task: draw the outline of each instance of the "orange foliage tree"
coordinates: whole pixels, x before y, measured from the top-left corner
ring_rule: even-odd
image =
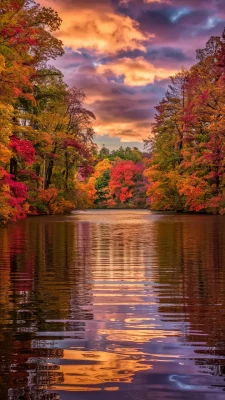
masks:
[[[56,12],[50,8],[42,7],[33,0],[2,0],[0,6],[0,160],[0,220],[5,223],[29,214],[48,213],[59,213],[75,208],[74,196],[75,191],[73,177],[75,171],[82,167],[87,170],[92,161],[92,155],[95,148],[93,141],[94,132],[91,125],[91,120],[95,117],[92,113],[84,108],[83,103],[85,96],[83,92],[74,88],[67,88],[61,72],[47,65],[48,60],[53,59],[63,54],[62,42],[53,33],[60,28],[61,20]]]
[[[197,51],[198,62],[188,71],[183,71],[174,77],[165,97],[156,109],[157,113],[151,141],[151,165],[146,169],[145,174],[149,181],[147,194],[150,199],[152,209],[217,213],[225,214],[225,142],[224,138],[225,96],[225,82],[224,78],[225,66],[225,31],[221,37],[211,37],[207,43],[205,49]],[[183,75],[183,81],[179,80]]]

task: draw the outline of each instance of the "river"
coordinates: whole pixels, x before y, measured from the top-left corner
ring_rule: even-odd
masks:
[[[68,216],[32,217],[13,225],[0,229],[0,399],[14,400],[18,399],[45,400],[49,399],[72,400],[114,400],[197,399],[222,400],[225,396],[225,216],[216,216],[152,213],[142,210],[114,210],[78,212]]]

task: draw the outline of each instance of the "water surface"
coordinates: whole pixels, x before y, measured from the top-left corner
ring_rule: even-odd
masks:
[[[147,211],[121,211],[92,211],[76,213],[69,216],[31,218],[0,230],[0,399],[46,400],[50,399],[111,400],[200,399],[225,399],[225,217],[215,216],[167,214],[152,214]]]

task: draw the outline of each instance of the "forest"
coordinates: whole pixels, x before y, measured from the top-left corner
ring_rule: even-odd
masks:
[[[0,221],[3,225],[31,215],[67,213],[75,209],[98,208],[148,208],[155,210],[225,214],[225,138],[224,129],[225,107],[225,33],[220,37],[211,37],[207,43],[205,49],[197,50],[197,62],[189,69],[183,69],[173,76],[164,97],[156,108],[155,122],[152,124],[150,137],[144,141],[144,152],[129,147],[111,151],[104,146],[99,150],[94,142],[94,133],[93,123],[95,116],[85,105],[85,93],[79,88],[66,86],[62,72],[48,63],[63,55],[63,44],[54,34],[60,28],[61,20],[58,14],[50,8],[43,7],[30,0],[2,0],[0,8]]]

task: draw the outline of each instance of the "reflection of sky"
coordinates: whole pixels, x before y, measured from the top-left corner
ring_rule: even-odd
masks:
[[[149,391],[182,391],[180,400],[184,393],[201,391],[202,399],[209,399],[212,392],[218,400],[224,384],[223,378],[224,362],[224,290],[225,284],[224,263],[225,251],[224,247],[225,227],[223,217],[172,215],[151,214],[147,211],[99,211],[95,210],[64,217],[29,219],[8,230],[0,231],[0,247],[2,256],[0,264],[1,281],[0,300],[4,307],[0,327],[0,340],[6,326],[10,330],[12,314],[14,316],[15,342],[18,352],[15,365],[27,360],[30,354],[33,363],[38,353],[43,370],[38,370],[38,376],[44,381],[52,382],[51,388],[59,392],[65,400],[70,390],[78,398],[87,400],[96,390],[100,394],[105,392],[143,391],[143,400]],[[33,282],[25,296],[19,291],[25,279]],[[36,263],[32,278],[25,262],[28,257]],[[22,354],[25,343],[31,353]],[[6,354],[2,345],[0,355]],[[12,306],[13,314],[9,312]]]
[[[148,137],[155,112],[154,108],[164,95],[168,82],[169,77],[183,67],[189,67],[196,61],[195,52],[197,48],[203,48],[209,37],[221,35],[225,24],[225,2],[220,0],[85,0],[81,1],[65,0],[40,0],[40,4],[50,6],[58,11],[63,21],[61,30],[57,35],[65,44],[65,55],[56,61],[56,65],[62,70],[68,83],[83,89],[87,95],[87,106],[95,112],[97,118],[95,124],[97,134],[97,143],[117,147],[120,141],[126,146],[137,142],[141,143],[143,138]]]
[[[153,222],[146,211],[136,215],[131,212],[117,214],[116,219],[114,213],[101,213],[97,212],[92,214],[90,212],[78,214],[76,218],[79,235],[79,259],[85,259],[85,264],[91,265],[91,277],[88,281],[91,286],[92,302],[83,308],[88,312],[92,312],[95,319],[85,322],[85,337],[81,340],[73,340],[67,343],[68,347],[65,351],[64,357],[61,367],[64,377],[63,385],[65,390],[92,391],[103,389],[118,390],[124,387],[137,389],[140,383],[143,387],[154,387],[158,386],[168,389],[190,391],[203,389],[208,383],[208,379],[198,376],[200,372],[194,361],[196,357],[195,347],[186,345],[178,339],[189,327],[189,323],[184,321],[186,316],[174,313],[169,322],[158,312],[160,291],[166,291],[166,285],[157,284],[158,264],[158,258],[155,245],[157,240]],[[174,293],[173,297],[167,301],[165,305],[173,304],[173,299],[182,304],[182,299],[179,294]]]

